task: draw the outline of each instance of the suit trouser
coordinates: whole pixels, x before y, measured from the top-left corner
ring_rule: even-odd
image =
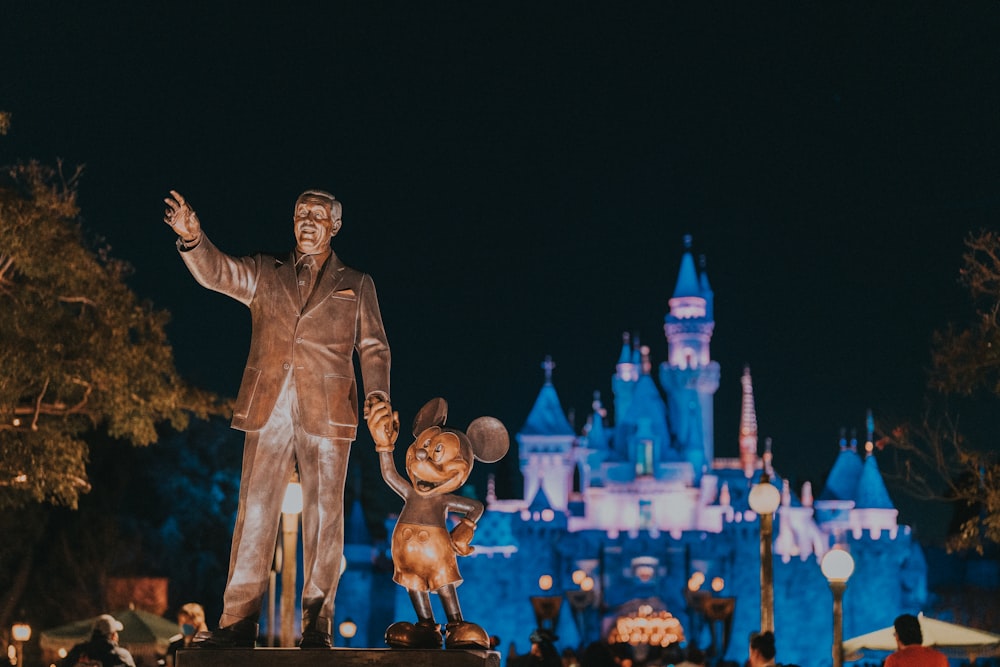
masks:
[[[230,566],[219,627],[225,627],[244,619],[256,621],[259,617],[275,549],[283,498],[291,472],[297,461],[303,496],[302,520],[304,581],[302,595],[303,629],[331,633],[335,597],[339,581],[344,537],[344,491],[351,441],[308,435],[299,426],[297,393],[290,373],[268,421],[260,431],[246,433],[238,510],[232,543]]]

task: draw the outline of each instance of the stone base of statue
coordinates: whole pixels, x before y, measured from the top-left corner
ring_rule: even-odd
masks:
[[[495,651],[477,650],[336,648],[328,650],[303,650],[296,648],[257,648],[253,649],[191,649],[178,651],[176,658],[176,667],[328,667],[333,664],[339,667],[500,667],[500,654]]]

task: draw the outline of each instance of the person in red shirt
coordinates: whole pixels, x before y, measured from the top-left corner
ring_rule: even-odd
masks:
[[[923,639],[918,617],[909,614],[905,614],[896,618],[894,622],[895,636],[898,649],[886,658],[884,667],[948,667],[948,659],[942,652],[922,645]]]

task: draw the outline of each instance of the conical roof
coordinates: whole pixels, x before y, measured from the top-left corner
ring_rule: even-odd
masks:
[[[698,297],[702,296],[694,259],[690,251],[686,251],[682,257],[677,281],[673,295],[673,298],[687,297],[694,296]]]
[[[575,435],[574,431],[563,411],[557,392],[551,382],[546,382],[541,389],[523,427],[520,431],[520,435],[565,436],[571,436]]]
[[[855,498],[855,507],[871,509],[895,509],[887,490],[874,455],[868,455],[864,462]]]
[[[842,448],[828,476],[819,500],[855,500],[863,466],[861,459],[855,450],[850,448]]]
[[[592,415],[591,427],[588,433],[588,443],[591,448],[602,449],[607,446],[607,439],[608,435],[603,424],[603,419],[599,411],[595,411]]]
[[[638,426],[641,422],[645,422],[653,435],[657,437],[664,446],[668,446],[671,441],[667,424],[667,408],[651,376],[642,374],[636,384],[634,393],[625,415],[620,419],[619,427],[627,432],[629,425]]]

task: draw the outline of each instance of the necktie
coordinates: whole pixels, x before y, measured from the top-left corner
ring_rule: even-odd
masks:
[[[316,270],[315,263],[315,257],[308,255],[302,259],[298,273],[298,280],[300,299],[301,303],[304,305],[310,296],[315,279],[315,274]]]

